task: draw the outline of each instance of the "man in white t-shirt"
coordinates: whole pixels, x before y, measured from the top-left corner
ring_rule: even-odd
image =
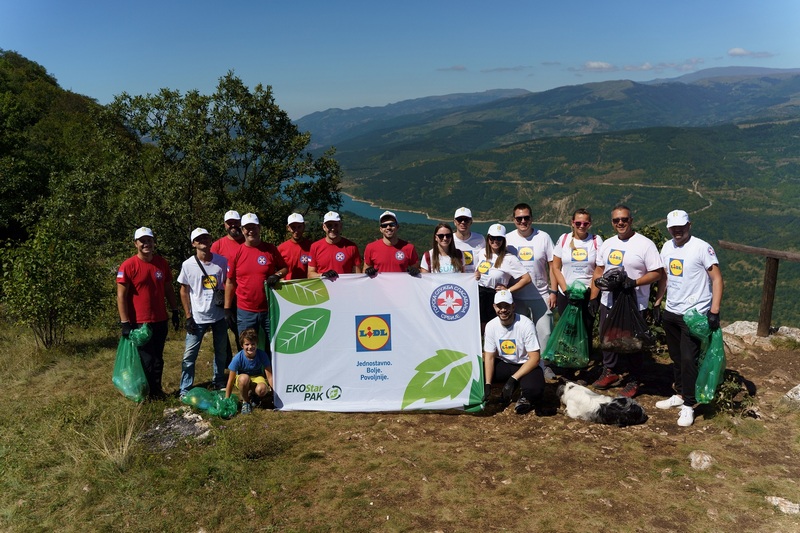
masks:
[[[514,294],[517,310],[531,319],[536,327],[537,337],[542,347],[546,347],[552,330],[552,309],[556,306],[557,282],[551,271],[554,247],[551,237],[545,232],[532,227],[532,210],[529,204],[521,203],[515,206],[512,212],[516,230],[506,235],[508,251],[518,258],[531,277],[532,282],[521,289]],[[552,369],[546,366],[544,370],[546,379],[555,379],[556,377]]]
[[[656,407],[665,409],[681,407],[677,425],[685,427],[690,426],[694,421],[695,390],[698,371],[697,365],[700,348],[700,341],[691,336],[684,321],[684,314],[693,309],[702,314],[707,314],[710,329],[715,330],[720,327],[719,314],[724,285],[717,257],[713,248],[709,243],[692,235],[690,218],[684,210],[674,210],[667,215],[667,229],[673,238],[665,243],[660,252],[665,274],[659,281],[654,309],[659,309],[666,292],[666,307],[662,316],[663,326],[670,356],[673,362],[674,381],[678,394],[656,403]]]
[[[474,273],[476,268],[474,260],[475,256],[479,250],[485,248],[485,239],[483,235],[469,231],[473,222],[471,210],[466,207],[460,207],[455,211],[454,218],[455,231],[454,234],[454,243],[457,249],[462,252],[464,265],[464,272]]]
[[[591,295],[592,301],[597,297],[599,290],[595,281],[604,274],[605,269],[622,268],[627,275],[623,289],[635,288],[640,313],[647,309],[651,284],[658,281],[662,275],[661,259],[653,241],[633,230],[633,219],[630,208],[618,204],[611,212],[613,226],[617,234],[603,243],[600,248],[592,284]],[[617,369],[619,358],[617,353],[603,350],[603,373],[592,385],[599,389],[607,389],[620,383],[622,378]],[[628,381],[620,394],[632,399],[637,393],[640,386],[637,376],[642,364],[643,357],[642,353],[624,355],[629,365]],[[604,291],[599,306],[601,332],[613,303],[613,296],[611,292]]]
[[[196,255],[184,261],[179,275],[177,279],[180,284],[180,296],[186,318],[185,327],[187,332],[183,357],[180,390],[181,397],[194,386],[195,362],[198,356],[203,337],[208,330],[212,331],[214,347],[213,386],[217,389],[224,389],[227,382],[224,374],[228,348],[227,325],[222,305],[227,267],[226,257],[211,252],[212,240],[210,234],[204,228],[196,228],[191,235],[191,242],[196,251]]]
[[[486,326],[483,349],[485,378],[484,401],[488,400],[493,382],[504,383],[502,398],[504,404],[509,404],[518,385],[521,390],[520,397],[515,406],[515,412],[520,415],[530,412],[542,397],[544,389],[544,376],[540,364],[540,347],[533,323],[525,316],[515,313],[512,295],[507,289],[496,292],[494,299],[494,306],[497,317],[488,322]]]

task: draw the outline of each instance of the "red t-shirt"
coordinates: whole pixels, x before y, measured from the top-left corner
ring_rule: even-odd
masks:
[[[382,238],[368,244],[365,249],[364,259],[364,263],[370,265],[375,268],[380,272],[406,272],[409,266],[415,265],[420,261],[413,245],[399,238],[395,245],[386,245]]]
[[[342,237],[337,244],[328,243],[325,238],[323,238],[313,243],[310,250],[311,258],[309,265],[315,268],[318,273],[321,274],[329,270],[333,270],[340,274],[348,274],[353,273],[353,268],[362,265],[361,256],[357,246],[351,241]]]
[[[120,284],[128,284],[127,303],[128,317],[131,324],[155,323],[167,320],[167,312],[165,302],[165,286],[172,281],[171,271],[167,261],[160,256],[154,255],[151,261],[147,262],[136,256],[131,257],[123,262],[118,271],[116,281]]]
[[[278,249],[290,269],[284,279],[286,280],[307,278],[308,265],[311,257],[310,252],[311,243],[310,240],[305,239],[297,243],[290,239],[280,244]]]
[[[268,310],[268,303],[264,287],[264,283],[269,276],[287,266],[282,256],[275,246],[262,241],[258,246],[252,247],[245,244],[240,246],[229,265],[227,278],[236,284],[237,307],[250,312],[260,312]]]
[[[239,242],[230,238],[226,235],[214,242],[211,247],[211,252],[222,256],[227,259],[229,267],[235,254],[244,241]]]

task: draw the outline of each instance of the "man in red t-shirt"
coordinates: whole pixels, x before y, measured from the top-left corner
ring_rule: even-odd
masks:
[[[407,272],[414,276],[419,275],[418,263],[419,259],[413,244],[399,238],[397,233],[399,228],[396,216],[392,211],[385,211],[379,218],[380,231],[382,238],[368,244],[365,249],[364,257],[365,273],[372,277],[379,272]]]
[[[247,328],[263,329],[268,340],[270,335],[268,311],[269,305],[264,286],[272,287],[287,274],[288,268],[282,256],[275,246],[260,239],[261,228],[258,217],[251,212],[242,217],[241,222],[245,242],[237,251],[229,265],[225,293],[225,315],[230,328],[237,327],[240,334]],[[232,308],[234,294],[236,298],[238,308],[234,316]],[[269,352],[268,344],[263,348]]]
[[[360,272],[362,262],[361,255],[356,244],[341,236],[342,222],[338,213],[331,211],[323,216],[323,229],[325,233],[325,237],[313,243],[310,250],[311,256],[308,272],[309,278],[319,277],[334,278],[341,274],[347,274]]]
[[[211,253],[225,257],[229,266],[234,256],[239,248],[244,242],[245,238],[241,230],[241,217],[237,211],[233,210],[228,210],[224,216],[224,225],[226,234],[211,245]],[[241,350],[239,339],[238,329],[235,327],[230,328],[233,333],[237,351]],[[228,337],[226,367],[232,359],[232,351],[230,339]],[[236,315],[236,300],[235,294],[230,306],[234,317]]]
[[[122,263],[117,274],[117,303],[122,335],[126,336],[134,329],[145,323],[149,325],[152,335],[149,341],[138,348],[139,354],[149,387],[149,397],[157,399],[163,398],[162,377],[164,363],[163,354],[168,329],[167,320],[167,311],[164,303],[165,297],[172,311],[172,322],[175,329],[179,327],[180,318],[169,265],[161,256],[155,255],[155,240],[151,228],[141,227],[135,231],[134,240],[137,253]]]
[[[289,268],[289,272],[285,278],[286,280],[297,279],[303,279],[308,277],[308,265],[311,257],[310,253],[311,241],[304,237],[305,226],[304,217],[298,213],[292,213],[287,220],[287,229],[291,235],[290,239],[280,244],[278,249]]]

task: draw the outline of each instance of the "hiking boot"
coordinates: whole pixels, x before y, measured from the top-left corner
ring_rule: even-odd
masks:
[[[680,413],[677,424],[682,427],[688,427],[692,425],[694,420],[694,411],[691,406],[683,405],[681,408]]]
[[[670,397],[670,398],[656,402],[655,406],[660,409],[669,409],[675,407],[680,407],[684,405],[684,401],[682,397],[678,395],[674,395]]]
[[[247,402],[243,402],[241,410],[241,412],[243,415],[247,414],[251,414],[252,410],[252,406],[251,403]]]
[[[603,372],[599,378],[591,386],[597,389],[604,390],[610,388],[615,385],[618,384],[621,379],[620,375],[614,373],[611,368],[604,367]]]
[[[520,415],[528,413],[534,408],[528,399],[524,397],[520,397],[515,406],[515,412]]]
[[[625,386],[620,392],[620,395],[629,398],[634,398],[638,392],[640,386],[638,382],[634,381],[629,381]]]

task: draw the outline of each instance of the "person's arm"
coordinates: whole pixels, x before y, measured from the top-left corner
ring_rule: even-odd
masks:
[[[308,270],[308,278],[319,278],[320,276],[315,267],[309,265]]]
[[[129,322],[129,315],[127,306],[128,302],[129,283],[117,283],[117,303],[118,311],[120,318],[120,322]]]
[[[712,288],[712,300],[710,312],[718,314],[719,313],[724,289],[724,283],[719,266],[715,264],[708,269],[708,273],[711,280]]]
[[[192,315],[191,310],[190,294],[189,286],[185,284],[181,284],[179,292],[181,301],[184,311],[185,316],[188,320]]]
[[[484,351],[484,364],[485,384],[490,385],[492,384],[495,364],[495,359],[497,352],[492,352]]]
[[[559,288],[566,294],[567,287],[566,280],[562,272],[563,264],[561,258],[555,255],[551,264],[551,279],[554,279],[556,282],[557,288]]]
[[[590,290],[590,301],[598,297],[601,290],[596,286],[595,282],[598,278],[603,276],[604,270],[604,266],[598,265],[596,267],[592,278]]]
[[[236,284],[230,277],[226,280],[225,289],[225,301],[224,305],[225,309],[231,309],[233,305],[234,296],[236,291]]]
[[[644,286],[649,285],[660,280],[663,276],[662,277],[663,267],[655,270],[648,272],[641,277],[635,280],[636,286]]]
[[[654,303],[654,307],[661,307],[662,301],[667,289],[667,277],[664,270],[664,273],[658,281],[657,289]]]
[[[225,394],[226,399],[230,397],[232,393],[233,388],[236,378],[236,371],[230,371],[228,381],[226,385]]]
[[[525,273],[524,275],[519,278],[515,284],[508,288],[509,292],[513,293],[520,289],[526,285],[531,283],[531,278],[529,273]]]
[[[549,261],[548,264],[548,294],[547,305],[548,303],[548,309],[553,309],[556,307],[558,288],[558,279],[554,273],[553,268],[553,261]]]
[[[528,360],[522,364],[518,370],[511,376],[518,380],[531,372],[539,365],[540,357],[540,352],[538,351],[528,352]]]
[[[271,389],[274,391],[273,376],[271,369],[271,367],[265,367],[265,373],[266,379]]]

